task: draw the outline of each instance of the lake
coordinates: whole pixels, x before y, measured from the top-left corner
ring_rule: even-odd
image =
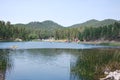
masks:
[[[73,43],[69,43],[49,42],[0,42],[0,80],[99,80],[99,78],[101,78],[105,76],[104,73],[105,70],[108,69],[111,71],[118,70],[120,70],[120,48],[118,47],[103,46],[97,45],[90,45]],[[14,49],[14,46],[18,46],[16,47]]]

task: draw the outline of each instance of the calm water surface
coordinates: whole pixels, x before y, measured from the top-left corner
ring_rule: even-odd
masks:
[[[97,48],[104,47],[106,46],[94,45],[89,45],[85,44],[87,45],[83,44],[73,43],[69,43],[65,42],[67,43],[57,42],[0,42],[0,49],[10,49],[14,46],[17,46],[17,49],[39,49],[43,48],[41,49],[46,48],[55,49],[53,48],[60,49],[84,49]]]
[[[0,45],[0,80],[99,80],[99,78],[104,77],[104,70],[108,67],[111,71],[113,70],[120,69],[120,49],[118,48],[107,48],[103,46],[95,45],[88,45],[72,43],[60,43],[40,42],[1,42]],[[15,49],[11,49],[11,46],[19,46]]]

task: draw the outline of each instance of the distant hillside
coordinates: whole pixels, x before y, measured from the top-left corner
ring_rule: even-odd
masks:
[[[69,27],[79,27],[86,26],[90,26],[95,24],[99,22],[98,20],[93,19],[88,21],[87,21],[83,23],[75,24]]]
[[[107,19],[100,21],[93,19],[88,21],[87,21],[83,23],[77,24],[70,26],[71,27],[86,27],[90,26],[95,27],[104,26],[112,24],[116,22],[120,22],[120,21],[119,21],[112,19]]]
[[[41,22],[31,22],[27,24],[15,24],[16,27],[24,27],[34,29],[48,29],[49,30],[59,28],[60,28],[64,27],[52,21],[48,20]]]
[[[60,28],[63,28],[64,26],[58,24],[50,20],[45,20],[47,21],[39,22],[37,21],[31,22],[27,24],[15,24],[16,27],[25,27],[31,29],[39,29],[52,30]],[[119,21],[112,19],[107,19],[100,21],[99,21],[95,19],[90,19],[92,20],[89,20],[83,23],[77,24],[71,25],[73,26],[67,26],[70,28],[75,28],[82,27],[80,28],[85,27],[93,27],[106,26],[112,24],[114,24],[116,22],[120,22],[120,21]]]

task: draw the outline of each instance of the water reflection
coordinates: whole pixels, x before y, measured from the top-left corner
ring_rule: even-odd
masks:
[[[10,70],[12,66],[12,60],[10,58],[9,54],[9,50],[0,50],[0,80],[5,80],[5,78],[6,74],[5,76],[6,72]]]
[[[120,50],[118,49],[95,49],[93,50],[87,50],[81,51],[80,55],[79,56],[74,65],[71,65],[71,80],[99,80],[99,78],[105,77],[104,73],[106,70],[111,71],[120,70]]]
[[[26,50],[16,50],[10,51],[10,55],[11,54],[14,61],[14,67],[11,72],[11,73],[7,75],[6,80],[70,80],[70,58],[71,58],[69,54],[70,52],[71,54],[71,50],[64,50],[60,49],[62,50],[56,49],[30,49]]]
[[[99,78],[105,77],[104,72],[104,71],[108,70],[111,71],[120,70],[120,50],[118,49],[97,49],[79,50],[75,50],[67,49],[69,50],[59,49],[28,49],[24,50],[20,49],[22,50],[0,50],[0,80],[99,80]],[[9,70],[10,72],[10,73],[8,72]],[[13,64],[14,62],[14,66]]]

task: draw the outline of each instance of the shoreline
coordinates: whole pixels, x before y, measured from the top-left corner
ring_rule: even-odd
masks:
[[[49,40],[38,40],[36,41],[49,42],[64,42],[62,43],[66,42],[70,42],[71,44],[71,42],[81,44],[90,44],[99,45],[112,46],[120,46],[120,42],[118,41],[106,41],[108,40],[102,41],[69,41],[65,39],[61,40],[63,39],[59,40],[53,40],[49,39],[51,40],[47,39]],[[33,40],[31,41],[35,41],[37,40]]]
[[[116,41],[87,41],[85,42],[80,42],[78,43],[89,44],[101,45],[110,46],[120,46],[120,42]]]
[[[108,40],[102,41],[69,41],[65,39],[61,40],[63,39],[59,40],[50,39],[42,40],[36,39],[31,41],[36,42],[64,42],[62,43],[66,42],[70,42],[71,43],[72,42],[80,44],[90,44],[99,45],[112,46],[120,46],[120,42],[118,41],[106,41]],[[23,41],[19,41],[5,40],[0,40],[0,42],[25,42]]]

